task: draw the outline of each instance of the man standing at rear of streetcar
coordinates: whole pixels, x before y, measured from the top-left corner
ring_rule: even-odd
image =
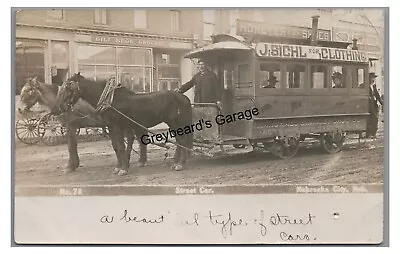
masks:
[[[366,88],[364,87],[369,86],[369,110],[370,116],[368,120],[366,137],[371,137],[375,138],[378,127],[378,118],[379,114],[378,101],[383,107],[383,102],[380,96],[375,83],[375,80],[377,76],[376,74],[372,72],[373,73],[369,73],[369,83],[364,83],[359,86],[362,88]]]
[[[195,86],[194,97],[194,103],[216,103],[220,104],[221,96],[221,90],[219,84],[218,79],[214,72],[211,71],[205,64],[204,60],[200,59],[198,62],[198,68],[199,72],[193,76],[191,80],[183,85],[179,88],[174,90],[177,92],[183,93]]]

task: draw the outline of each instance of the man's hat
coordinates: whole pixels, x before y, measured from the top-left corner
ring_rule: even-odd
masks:
[[[369,78],[374,78],[378,77],[374,72],[370,72],[372,73],[369,73]]]
[[[268,79],[268,82],[275,81],[273,82],[278,82],[277,77],[273,75]]]
[[[332,75],[332,78],[342,78],[342,73],[338,72],[334,72]]]

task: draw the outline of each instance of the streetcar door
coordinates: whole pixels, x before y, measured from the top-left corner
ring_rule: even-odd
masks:
[[[220,59],[219,64],[219,69],[218,73],[219,79],[219,83],[222,93],[221,92],[222,98],[221,97],[222,107],[222,111],[224,114],[228,114],[233,112],[234,90],[234,84],[233,86],[234,78],[234,66],[230,60],[226,59]]]

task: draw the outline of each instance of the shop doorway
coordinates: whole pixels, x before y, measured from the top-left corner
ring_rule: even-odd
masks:
[[[46,41],[35,40],[21,39],[16,39],[16,67],[15,71],[16,83],[16,95],[19,95],[23,86],[29,78],[36,77],[41,82],[45,82],[45,61],[47,54],[47,45]]]

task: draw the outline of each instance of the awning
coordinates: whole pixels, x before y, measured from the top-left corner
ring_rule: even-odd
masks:
[[[199,58],[204,57],[210,53],[225,51],[232,50],[240,50],[247,51],[245,50],[250,50],[252,49],[248,46],[240,42],[234,41],[221,41],[223,42],[219,42],[205,46],[201,48],[193,50],[186,55],[185,58]]]

